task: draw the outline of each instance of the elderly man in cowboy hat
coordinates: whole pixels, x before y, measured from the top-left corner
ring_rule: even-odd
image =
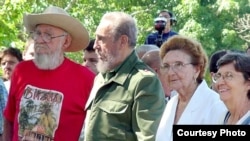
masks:
[[[4,132],[3,136],[5,141],[16,141],[20,140],[31,141],[39,140],[62,141],[78,141],[85,118],[85,114],[84,107],[92,87],[95,74],[85,67],[72,61],[64,56],[64,52],[73,52],[83,50],[89,43],[89,36],[87,31],[83,25],[76,19],[71,17],[69,14],[59,7],[49,6],[42,14],[30,14],[24,15],[24,24],[28,32],[30,32],[31,36],[34,40],[35,57],[33,60],[25,61],[17,65],[12,77],[11,86],[6,108],[4,112],[5,119],[4,126]]]

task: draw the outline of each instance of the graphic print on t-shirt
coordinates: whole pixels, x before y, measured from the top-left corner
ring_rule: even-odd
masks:
[[[54,139],[54,134],[58,126],[63,99],[63,94],[60,92],[52,90],[43,89],[29,85],[27,85],[24,91],[24,93],[21,99],[20,106],[20,111],[18,116],[19,128],[18,132],[19,138],[19,140],[32,141],[53,141]]]

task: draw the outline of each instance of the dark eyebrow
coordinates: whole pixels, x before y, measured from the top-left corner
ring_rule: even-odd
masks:
[[[233,74],[233,72],[227,71],[223,73],[224,74]],[[216,74],[222,74],[221,72],[217,72]]]

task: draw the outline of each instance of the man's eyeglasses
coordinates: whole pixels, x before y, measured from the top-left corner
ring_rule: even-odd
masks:
[[[52,39],[60,37],[67,36],[67,34],[57,35],[59,36],[52,36],[52,35],[48,33],[44,33],[38,32],[34,31],[36,32],[31,32],[30,35],[31,37],[35,42],[40,36],[43,40],[44,41],[47,43],[51,42]]]
[[[226,72],[223,76],[221,73],[215,73],[212,77],[212,81],[215,83],[217,83],[220,78],[221,78],[225,81],[231,81],[233,79],[234,75],[230,72]]]
[[[173,71],[178,72],[176,71],[180,71],[187,65],[193,64],[191,63],[186,63],[180,62],[176,62],[170,65],[168,64],[164,64],[161,66],[161,70],[165,71],[163,72],[168,72],[170,69],[171,67]]]

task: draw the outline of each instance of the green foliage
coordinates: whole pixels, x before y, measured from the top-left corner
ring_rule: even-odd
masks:
[[[153,20],[157,15],[158,11],[164,9],[169,10],[173,12],[177,18],[177,24],[172,29],[178,32],[190,36],[200,41],[205,49],[209,57],[214,50],[225,49],[235,49],[242,50],[245,46],[246,41],[242,39],[236,31],[234,25],[237,19],[245,14],[250,12],[250,0],[229,0],[225,1],[211,0],[154,0],[150,1],[146,0],[124,0],[120,1],[114,0],[59,0],[6,0],[0,2],[2,6],[0,10],[0,46],[15,46],[22,49],[27,37],[27,35],[23,26],[22,18],[24,13],[37,13],[41,12],[49,5],[53,5],[62,7],[74,17],[79,19],[86,27],[89,31],[91,38],[95,38],[95,30],[101,17],[105,12],[112,11],[123,11],[129,13],[136,19],[138,26],[138,41],[137,46],[143,44],[146,37],[149,33],[154,32],[153,24]],[[82,52],[77,53],[66,53],[66,55],[77,62],[82,63]]]

